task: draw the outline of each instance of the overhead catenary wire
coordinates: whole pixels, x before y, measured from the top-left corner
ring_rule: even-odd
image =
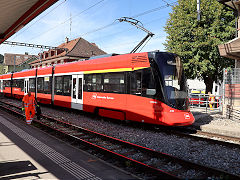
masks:
[[[174,2],[172,3],[171,3],[168,5],[159,6],[159,7],[148,10],[142,13],[136,14],[138,15],[133,16],[133,18],[136,18],[150,13],[161,10],[162,9],[166,8],[173,5],[177,3],[178,2]]]
[[[120,31],[107,35],[102,36],[97,38],[94,38],[94,40],[102,38],[110,37],[115,35],[123,33],[130,30],[134,30],[137,28],[133,27],[130,27],[132,28],[128,28],[124,30]],[[161,20],[165,17],[167,16],[162,16],[162,17],[149,21],[144,23],[144,25],[146,25],[150,24],[159,20]],[[63,42],[62,40],[61,42]]]
[[[78,36],[74,36],[73,39],[77,37],[81,37],[85,36],[89,34],[96,33],[94,32],[100,31],[104,29],[108,28],[114,25],[119,24],[118,20],[103,26],[87,32],[79,35]],[[164,6],[160,6],[156,8],[151,9],[135,15],[132,17],[134,18],[138,17],[143,16],[150,13],[161,10],[162,9],[169,7],[168,5],[162,5]],[[66,20],[60,24],[57,25],[47,31],[46,31],[35,37],[30,39],[29,41],[30,41],[38,37],[43,35],[59,26],[59,25],[63,24],[68,21],[70,20],[70,18]],[[77,16],[88,10],[93,7],[104,1],[105,0],[102,0],[98,2],[86,9],[79,13]],[[177,2],[174,2],[172,3],[169,4],[172,5],[176,3]],[[74,17],[76,17],[75,15]]]
[[[169,6],[171,6],[167,1],[163,0],[161,0]]]
[[[42,35],[47,33],[52,30],[61,25],[64,24],[69,21],[83,13],[96,6],[106,0],[101,0],[96,3],[83,10],[79,13],[78,13],[73,16],[72,16],[66,20],[56,25],[48,30],[44,32],[43,32],[37,36],[30,39],[29,41],[30,41],[39,37],[39,36],[43,36]]]
[[[163,5],[165,6],[160,6],[156,8],[151,9],[135,15],[131,17],[138,17],[146,15],[151,13],[154,12],[158,11],[165,8],[169,7],[169,5]],[[111,23],[101,27],[97,28],[93,30],[80,35],[80,37],[83,36],[85,36],[92,33],[105,29],[114,25],[118,24],[120,22],[115,21]],[[102,1],[99,1],[86,9],[75,15],[73,16],[75,17],[90,9],[91,8],[92,8],[100,3],[104,1],[105,0],[100,0]],[[49,31],[66,22],[69,22],[67,21],[71,19],[70,18],[66,20],[60,24],[57,25],[49,30],[47,31]],[[170,5],[172,5],[176,3],[177,2],[174,2],[170,3]],[[42,36],[45,33],[41,33]],[[36,38],[31,38],[33,39],[37,38],[35,37]],[[39,37],[38,35],[37,37]],[[155,39],[154,37],[153,39]],[[79,35],[78,36],[79,38]]]
[[[15,38],[27,30],[42,19],[48,15],[59,7],[67,1],[68,0],[63,0],[63,1],[51,10],[43,16],[34,22],[30,24],[27,28],[23,28],[25,29],[21,31],[22,32],[16,33],[15,37],[12,38]]]
[[[127,45],[134,44],[140,41],[138,40],[136,41],[130,41],[123,43],[119,44],[116,46],[113,47],[116,47],[114,48],[123,46]],[[156,36],[151,38],[151,39],[155,39],[163,37],[166,37],[162,35],[158,35]],[[104,46],[101,48],[104,48],[102,49],[107,48],[105,49],[110,48],[112,47],[112,45],[108,46]]]
[[[88,32],[84,33],[80,35],[78,35],[78,37],[82,37],[95,32],[105,29],[112,26],[121,23],[117,21],[115,21],[111,23],[104,26],[100,27]],[[160,6],[156,8],[151,9],[135,15],[131,17],[135,18],[138,17],[143,16],[150,13],[161,10],[162,9],[169,7],[168,5],[163,5],[165,6]],[[171,3],[169,4],[172,5],[176,4],[176,2],[175,2]]]

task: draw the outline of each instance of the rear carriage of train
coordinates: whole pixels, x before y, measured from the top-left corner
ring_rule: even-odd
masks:
[[[6,74],[2,75],[2,92],[5,96],[10,97],[11,97],[11,82],[12,74],[8,73],[10,74]]]

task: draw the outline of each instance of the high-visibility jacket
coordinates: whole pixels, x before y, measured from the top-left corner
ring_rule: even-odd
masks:
[[[29,108],[30,109],[35,108],[35,103],[36,103],[35,99],[33,95],[29,96],[30,95],[25,95],[22,100],[24,102],[24,106],[25,108]]]
[[[215,102],[215,98],[214,95],[210,94],[212,95],[209,95],[209,99],[210,103],[214,103]]]

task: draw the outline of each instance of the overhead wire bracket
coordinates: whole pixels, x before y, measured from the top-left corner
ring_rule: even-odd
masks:
[[[48,46],[42,45],[32,44],[19,42],[5,41],[1,44],[13,45],[20,46],[22,46],[35,48],[46,49],[61,50],[67,51],[68,50],[67,48],[63,48]]]

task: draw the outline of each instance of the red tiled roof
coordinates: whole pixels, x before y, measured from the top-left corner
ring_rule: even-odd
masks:
[[[60,48],[67,48],[68,50],[69,51],[64,51],[60,53],[57,56],[54,52],[54,55],[46,58],[44,59],[39,59],[34,61],[28,64],[33,64],[37,63],[41,61],[43,62],[48,60],[53,59],[60,57],[67,56],[72,57],[87,58],[98,55],[106,54],[107,53],[98,48],[96,44],[95,43],[91,43],[82,38],[77,38],[66,43],[66,42],[58,46]],[[51,50],[47,51],[44,52],[49,52],[49,54]]]
[[[14,56],[15,58],[15,65],[18,65],[28,60],[28,58],[33,57],[31,56],[35,56],[33,55],[17,54],[14,54],[6,53],[4,55],[4,64],[7,65],[14,65]]]
[[[95,43],[91,43],[82,38],[79,38],[78,42],[75,44],[74,48],[67,53],[68,56],[78,56],[88,58],[92,56],[101,55],[106,54],[107,53],[100,49],[99,49],[97,45]]]

